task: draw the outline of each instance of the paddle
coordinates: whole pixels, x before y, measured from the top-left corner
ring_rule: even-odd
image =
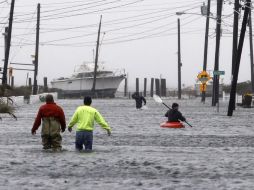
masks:
[[[167,107],[167,108],[171,110],[173,108],[171,108],[166,104],[163,102],[161,98],[157,95],[153,95],[153,99],[158,103],[162,104]],[[191,127],[194,127],[186,121],[183,121]]]

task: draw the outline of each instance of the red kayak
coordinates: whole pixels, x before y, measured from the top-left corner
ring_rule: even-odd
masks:
[[[180,122],[164,122],[160,124],[160,127],[167,128],[185,128],[185,126]]]

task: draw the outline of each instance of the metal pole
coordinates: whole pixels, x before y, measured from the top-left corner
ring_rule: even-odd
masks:
[[[231,86],[230,97],[228,109],[228,116],[232,116],[233,114],[234,107],[235,101],[234,103],[234,98],[236,94],[236,90],[238,77],[240,63],[241,57],[244,41],[247,24],[248,20],[249,12],[251,11],[250,8],[250,4],[251,0],[247,0],[245,6],[244,16],[243,18],[241,32],[238,46],[237,51],[237,57],[234,71],[233,78]]]
[[[219,53],[220,47],[221,29],[221,20],[222,8],[223,0],[217,0],[217,18],[216,35],[216,43],[215,58],[214,71],[218,71],[219,69]],[[213,93],[212,102],[212,106],[216,106],[219,100],[219,80],[218,75],[214,75],[213,78]]]
[[[15,0],[12,0],[10,10],[9,22],[7,38],[6,46],[5,51],[4,65],[3,70],[2,84],[5,85],[7,85],[7,72],[9,57],[11,41],[12,27],[13,20],[14,8]]]
[[[35,66],[34,73],[34,78],[33,91],[33,95],[36,95],[38,90],[37,78],[38,72],[38,65],[39,49],[39,38],[40,22],[40,4],[37,4],[37,18],[36,35],[36,42],[35,53],[34,68]]]
[[[181,65],[182,67],[181,58],[181,48],[180,44],[181,46],[180,35],[180,20],[178,17],[178,99],[181,99]]]
[[[210,4],[211,0],[208,0],[207,3],[207,8],[206,23],[205,41],[204,50],[204,54],[203,67],[203,71],[206,71],[207,67],[207,59],[208,49],[208,45],[209,29],[210,13]],[[206,94],[206,92],[204,91],[202,91],[202,97],[201,101],[204,102],[205,102]]]

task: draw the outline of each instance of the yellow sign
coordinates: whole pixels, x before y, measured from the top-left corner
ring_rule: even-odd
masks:
[[[208,82],[211,78],[209,74],[205,71],[203,71],[199,73],[197,77],[202,84],[204,84]]]
[[[207,85],[205,83],[201,83],[203,84],[200,84],[200,90],[201,92],[205,92],[206,90]]]

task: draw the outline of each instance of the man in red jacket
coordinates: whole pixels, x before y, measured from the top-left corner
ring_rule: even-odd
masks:
[[[37,116],[34,122],[33,127],[31,130],[32,135],[35,135],[37,130],[41,124],[41,119],[42,121],[42,128],[41,133],[43,149],[48,149],[52,148],[54,151],[61,150],[61,146],[62,138],[59,131],[63,132],[65,131],[66,125],[65,116],[63,111],[62,108],[55,103],[54,102],[53,95],[49,94],[45,96],[46,104],[42,105],[39,109]]]

